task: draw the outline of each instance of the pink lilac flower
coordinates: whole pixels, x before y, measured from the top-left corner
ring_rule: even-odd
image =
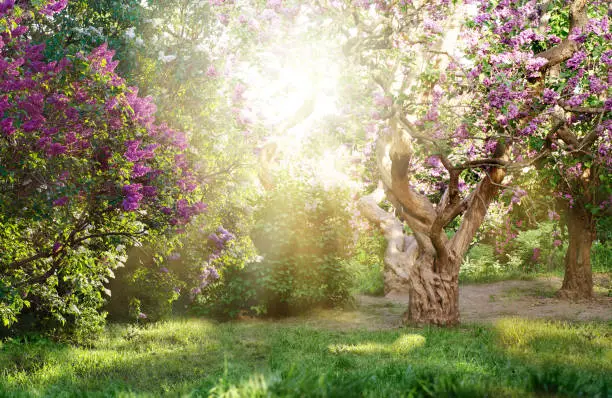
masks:
[[[153,197],[157,196],[157,188],[153,186],[145,186],[142,188],[142,192],[145,197]]]
[[[601,62],[609,66],[612,66],[612,50],[608,50],[608,51],[603,52],[601,56]]]
[[[575,41],[579,43],[583,43],[586,39],[586,35],[582,30],[582,29],[577,27],[573,29],[572,30],[568,37],[571,40]]]
[[[52,15],[59,12],[65,8],[67,6],[68,0],[50,0],[40,12],[43,14],[48,15]]]
[[[549,210],[548,212],[548,216],[549,220],[553,221],[554,220],[559,220],[560,218],[559,214],[552,210]]]
[[[59,143],[52,143],[47,147],[46,151],[47,155],[51,157],[52,156],[57,156],[66,152],[67,150],[66,146],[63,145]]]
[[[374,101],[375,105],[379,106],[383,106],[385,107],[390,106],[394,103],[393,102],[392,98],[383,95],[377,92],[374,96]]]
[[[16,130],[16,129],[13,125],[14,120],[11,118],[7,118],[0,121],[0,129],[6,136],[10,136],[14,134]]]
[[[590,89],[594,94],[598,94],[606,90],[606,84],[599,79],[598,77],[594,76],[589,76],[589,85]]]
[[[493,153],[495,150],[497,146],[497,142],[493,140],[488,140],[485,145],[485,148],[484,148],[487,153]]]
[[[218,75],[218,73],[214,65],[209,65],[208,69],[207,67],[206,76],[213,78],[211,77],[217,77]]]
[[[548,63],[548,60],[544,58],[539,57],[537,58],[532,58],[527,61],[526,65],[526,69],[531,72],[535,72],[540,70],[542,67]]]
[[[580,94],[573,96],[569,99],[567,100],[567,104],[572,107],[576,107],[580,106],[588,97],[590,95],[586,93],[584,94]]]
[[[238,83],[234,88],[234,90],[232,98],[234,102],[239,102],[243,100],[244,99],[243,95],[246,89],[246,87],[240,83]]]

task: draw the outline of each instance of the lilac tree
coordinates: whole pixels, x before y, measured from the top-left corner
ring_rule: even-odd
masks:
[[[0,287],[2,291],[0,310],[5,326],[11,325],[25,308],[30,307],[39,318],[77,327],[102,319],[96,311],[102,303],[103,285],[125,259],[125,247],[178,231],[195,215],[204,211],[207,205],[199,201],[200,189],[192,171],[188,139],[186,135],[154,120],[155,106],[150,98],[139,97],[137,88],[127,86],[124,80],[114,72],[118,62],[113,59],[113,52],[104,44],[90,53],[48,62],[43,55],[44,46],[34,44],[27,36],[26,21],[38,12],[49,16],[65,7],[66,1],[18,2],[8,0],[0,3],[0,17],[5,30],[0,35],[0,180]]]
[[[584,186],[581,196],[585,206],[574,200],[570,213],[570,234],[586,242],[571,242],[566,261],[568,268],[564,290],[571,290],[572,264],[585,268],[588,261],[584,247],[591,248],[593,224],[587,221],[588,239],[572,230],[582,223],[573,214],[580,209],[588,210],[601,196],[597,189],[610,166],[603,155],[608,154],[610,126],[605,116],[610,106],[607,95],[609,32],[605,8],[600,2],[587,6],[584,1],[551,5],[545,10],[532,1],[488,3],[457,7],[448,18],[449,5],[430,2],[419,4],[404,2],[365,1],[355,5],[329,4],[330,13],[342,17],[351,16],[352,22],[345,47],[349,56],[363,64],[376,84],[372,101],[376,109],[372,115],[379,130],[375,154],[385,195],[377,191],[361,200],[362,213],[381,227],[389,243],[385,262],[409,288],[410,301],[405,320],[416,323],[454,324],[459,321],[458,298],[458,271],[463,258],[509,171],[551,162],[549,167],[559,178],[559,188]],[[394,205],[395,215],[383,210],[377,203],[385,196]],[[576,167],[586,168],[580,156],[588,156],[588,173],[576,173]],[[573,183],[565,175],[571,166],[575,177]],[[555,28],[563,39],[550,33]],[[588,286],[590,278],[579,276]],[[574,198],[567,193],[562,193],[565,198]],[[588,19],[587,14],[600,17]]]
[[[611,35],[607,13],[607,5],[602,2],[575,1],[570,3],[554,2],[545,7],[539,6],[534,2],[504,3],[494,6],[484,2],[479,5],[478,14],[469,25],[474,43],[470,52],[476,65],[480,68],[481,92],[489,98],[489,107],[484,97],[480,99],[491,126],[505,132],[512,143],[515,163],[532,163],[540,170],[539,175],[546,178],[565,210],[569,236],[569,245],[565,259],[565,276],[560,295],[574,298],[589,298],[592,293],[590,253],[595,236],[596,219],[609,211],[611,189],[609,176],[612,165],[610,154],[611,123],[610,78]]]

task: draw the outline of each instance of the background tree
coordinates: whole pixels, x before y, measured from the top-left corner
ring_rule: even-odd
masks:
[[[512,85],[524,79],[530,84],[519,98],[509,98],[506,102],[503,115],[496,122],[501,128],[517,130],[512,138],[520,144],[525,159],[539,159],[536,163],[564,208],[569,235],[569,245],[565,259],[565,278],[559,295],[575,298],[589,298],[592,294],[592,285],[590,254],[596,231],[597,218],[606,215],[611,189],[608,176],[610,172],[610,93],[609,70],[612,47],[606,5],[598,2],[575,1],[568,5],[555,2],[539,9],[529,2],[496,7],[482,3],[473,24],[478,38],[486,38],[489,43],[486,55],[476,56],[475,61],[484,71],[491,67],[504,75]],[[525,73],[514,67],[526,57],[533,57],[532,66]],[[524,114],[529,115],[523,126],[512,120],[515,112],[519,119]],[[526,11],[534,16],[522,23],[516,15]],[[489,81],[490,93],[500,92],[500,84]]]

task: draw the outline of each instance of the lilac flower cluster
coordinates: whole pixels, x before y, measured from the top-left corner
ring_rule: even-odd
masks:
[[[586,53],[583,51],[578,51],[574,53],[574,54],[571,58],[566,61],[566,66],[571,69],[575,70],[579,68],[581,64],[586,58]]]
[[[208,238],[216,247],[218,250],[222,250],[226,246],[227,242],[231,241],[231,240],[235,239],[235,235],[228,231],[220,225],[215,233],[210,234]]]
[[[142,140],[132,140],[125,143],[127,149],[123,156],[129,161],[136,162],[142,160],[153,159],[155,150],[159,147],[159,144],[151,144],[146,147],[142,149],[139,149]]]
[[[131,211],[139,209],[140,202],[143,198],[142,188],[143,188],[142,184],[132,184],[123,186],[122,191],[125,197],[122,203],[122,206],[125,211]]]
[[[393,101],[391,97],[385,96],[384,95],[380,93],[376,93],[375,95],[374,93],[374,102],[376,106],[384,107],[388,107],[392,105]]]
[[[543,91],[543,102],[546,104],[555,104],[559,98],[559,94],[555,91],[551,89],[547,88],[546,87]]]

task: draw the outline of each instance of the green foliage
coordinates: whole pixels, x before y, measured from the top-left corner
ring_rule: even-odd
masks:
[[[347,261],[351,254],[354,234],[350,224],[351,218],[348,194],[343,189],[301,182],[296,179],[286,178],[262,199],[263,204],[255,214],[256,221],[252,238],[261,256],[256,260],[243,265],[235,261],[222,267],[219,285],[207,288],[199,303],[211,313],[227,317],[235,317],[243,311],[256,314],[283,315],[304,311],[314,306],[342,306],[351,302],[351,289],[354,281]]]
[[[255,279],[256,275],[251,267],[246,268],[246,260],[254,258],[255,250],[249,238],[243,238],[232,243],[229,247],[216,262],[220,265],[220,279],[217,283],[213,283],[205,288],[202,295],[198,295],[190,310],[194,314],[210,316],[217,318],[236,318],[244,309],[253,311],[258,315],[266,310],[264,306],[257,307],[258,302],[257,293],[258,284]]]
[[[552,222],[537,223],[537,228],[517,232],[515,238],[506,245],[503,254],[496,253],[493,247],[484,243],[477,243],[468,251],[460,270],[460,279],[464,282],[487,282],[498,280],[533,276],[538,273],[562,270],[566,245],[555,246],[555,240],[559,238],[554,232],[558,228],[556,223]]]
[[[180,280],[177,274],[165,267],[158,266],[154,256],[150,255],[150,251],[137,248],[130,251],[130,255],[125,267],[120,268],[116,274],[116,278],[111,281],[108,287],[112,294],[105,307],[113,321],[141,321],[152,322],[167,318],[172,314],[173,303],[178,299],[180,290],[186,285],[184,281]]]
[[[141,314],[146,314],[146,320],[155,321],[169,317],[172,312],[172,304],[178,297],[178,292],[174,289],[179,289],[184,284],[176,278],[173,274],[168,271],[162,271],[149,268],[139,268],[129,275],[129,284],[132,289],[128,294],[132,302],[135,298],[138,304],[130,306],[131,313],[130,315],[137,318]]]
[[[361,234],[355,246],[354,252],[348,261],[348,267],[355,280],[354,290],[358,293],[377,296],[384,295],[384,256],[387,245],[385,238],[378,230],[372,230]]]
[[[492,246],[480,243],[472,246],[466,255],[460,269],[460,280],[463,282],[490,281],[495,279],[504,273],[504,268],[496,258],[494,254],[494,250]]]
[[[257,213],[257,220],[253,234],[253,241],[264,259],[253,267],[264,287],[264,302],[270,313],[283,314],[295,311],[302,311],[316,305],[342,306],[350,301],[351,277],[344,261],[350,254],[353,242],[353,232],[350,226],[351,214],[348,208],[348,193],[340,188],[329,187],[290,180],[277,185],[269,194],[264,205]]]
[[[0,389],[6,396],[80,396],[84,394],[106,396],[208,396],[225,397],[248,396],[364,396],[368,397],[433,396],[483,397],[574,396],[607,397],[611,388],[609,352],[612,348],[609,324],[575,324],[517,319],[504,319],[492,325],[467,325],[457,328],[409,328],[379,331],[351,330],[334,330],[260,321],[218,324],[204,320],[188,319],[159,323],[145,327],[113,326],[90,348],[67,346],[36,338],[10,340],[0,345]]]
[[[599,242],[595,241],[593,245],[591,251],[591,261],[592,271],[595,272],[612,273],[612,241],[603,242]]]
[[[542,222],[537,225],[537,228],[519,232],[512,244],[512,248],[507,253],[508,263],[520,264],[524,272],[532,272],[557,269],[563,267],[563,257],[565,252],[562,247],[555,248],[553,244],[555,239],[554,231],[557,227],[555,222]]]

